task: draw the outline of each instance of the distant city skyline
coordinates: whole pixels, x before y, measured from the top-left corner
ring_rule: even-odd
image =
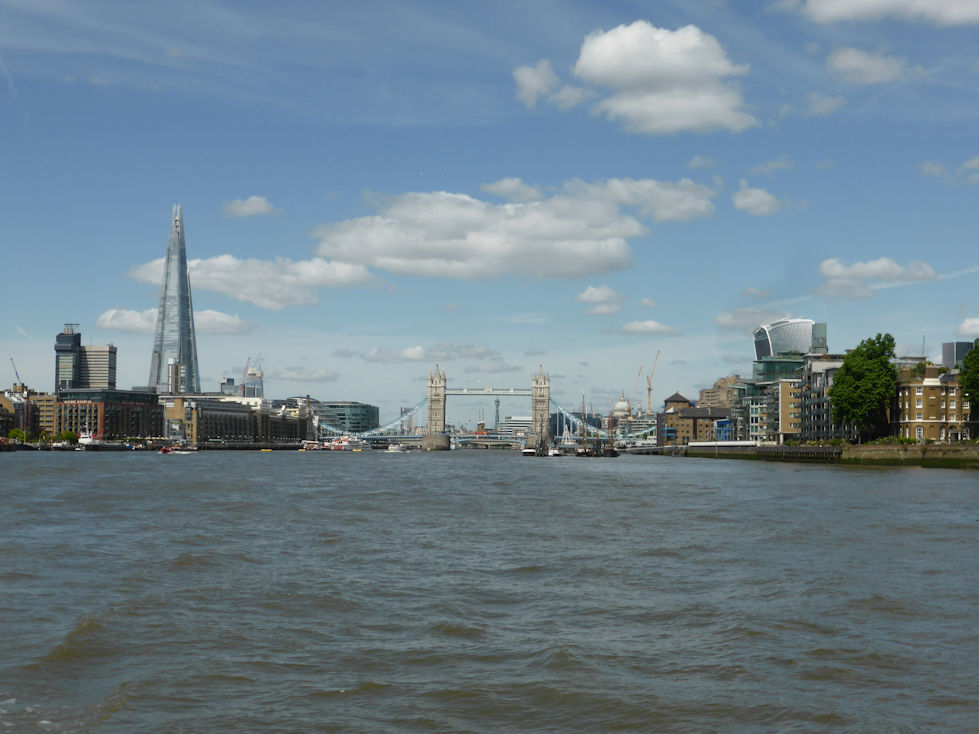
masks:
[[[564,406],[577,405],[583,392],[601,413],[661,354],[653,384],[654,404],[676,391],[691,396],[728,373],[750,374],[755,327],[784,317],[826,322],[829,350],[840,353],[880,331],[894,334],[900,352],[942,361],[941,344],[979,337],[979,265],[973,212],[979,188],[979,66],[974,59],[979,3],[920,3],[907,0],[782,0],[759,3],[665,0],[654,7],[612,3],[458,5],[287,2],[273,6],[246,6],[228,1],[122,4],[81,0],[70,4],[6,3],[0,9],[0,137],[6,273],[0,348],[32,388],[50,389],[52,336],[67,322],[78,323],[85,343],[117,345],[119,386],[145,385],[163,276],[166,208],[180,201],[190,234],[187,244],[202,390],[216,391],[225,376],[240,380],[248,359],[262,357],[265,395],[372,402],[385,422],[424,397],[426,376],[438,360],[451,386],[528,387],[539,364],[552,375],[552,396]],[[460,424],[493,411],[492,401],[449,398],[447,419]],[[530,402],[512,401],[500,413],[527,416]]]

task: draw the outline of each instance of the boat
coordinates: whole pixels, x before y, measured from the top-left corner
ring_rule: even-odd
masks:
[[[532,448],[524,448],[520,451],[522,456],[536,456],[536,450]]]
[[[106,442],[99,436],[87,431],[81,434],[78,439],[78,444],[75,448],[76,451],[122,451],[131,449],[130,445],[119,443]]]
[[[392,443],[387,446],[387,452],[393,453],[404,452],[407,450],[403,444],[396,443]]]
[[[351,451],[358,452],[371,448],[370,444],[365,440],[346,435],[335,438],[332,442],[330,448],[335,451]]]

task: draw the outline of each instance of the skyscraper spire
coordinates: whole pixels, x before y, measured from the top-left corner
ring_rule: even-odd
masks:
[[[176,203],[173,208],[168,248],[165,263],[150,371],[149,386],[160,392],[200,392],[200,381],[193,310],[186,254],[181,205]]]

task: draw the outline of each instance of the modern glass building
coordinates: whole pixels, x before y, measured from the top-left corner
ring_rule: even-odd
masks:
[[[753,333],[756,359],[790,353],[804,354],[808,352],[813,341],[813,320],[797,318],[781,320],[759,326]]]
[[[201,392],[192,301],[187,262],[181,205],[177,204],[173,208],[169,240],[165,263],[149,378],[149,387],[159,393],[175,392],[182,393]]]

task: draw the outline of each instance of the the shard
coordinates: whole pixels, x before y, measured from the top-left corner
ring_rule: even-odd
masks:
[[[149,387],[160,393],[200,393],[200,382],[193,310],[189,278],[181,206],[177,204],[173,207],[168,248],[165,261],[162,285],[149,378]]]

